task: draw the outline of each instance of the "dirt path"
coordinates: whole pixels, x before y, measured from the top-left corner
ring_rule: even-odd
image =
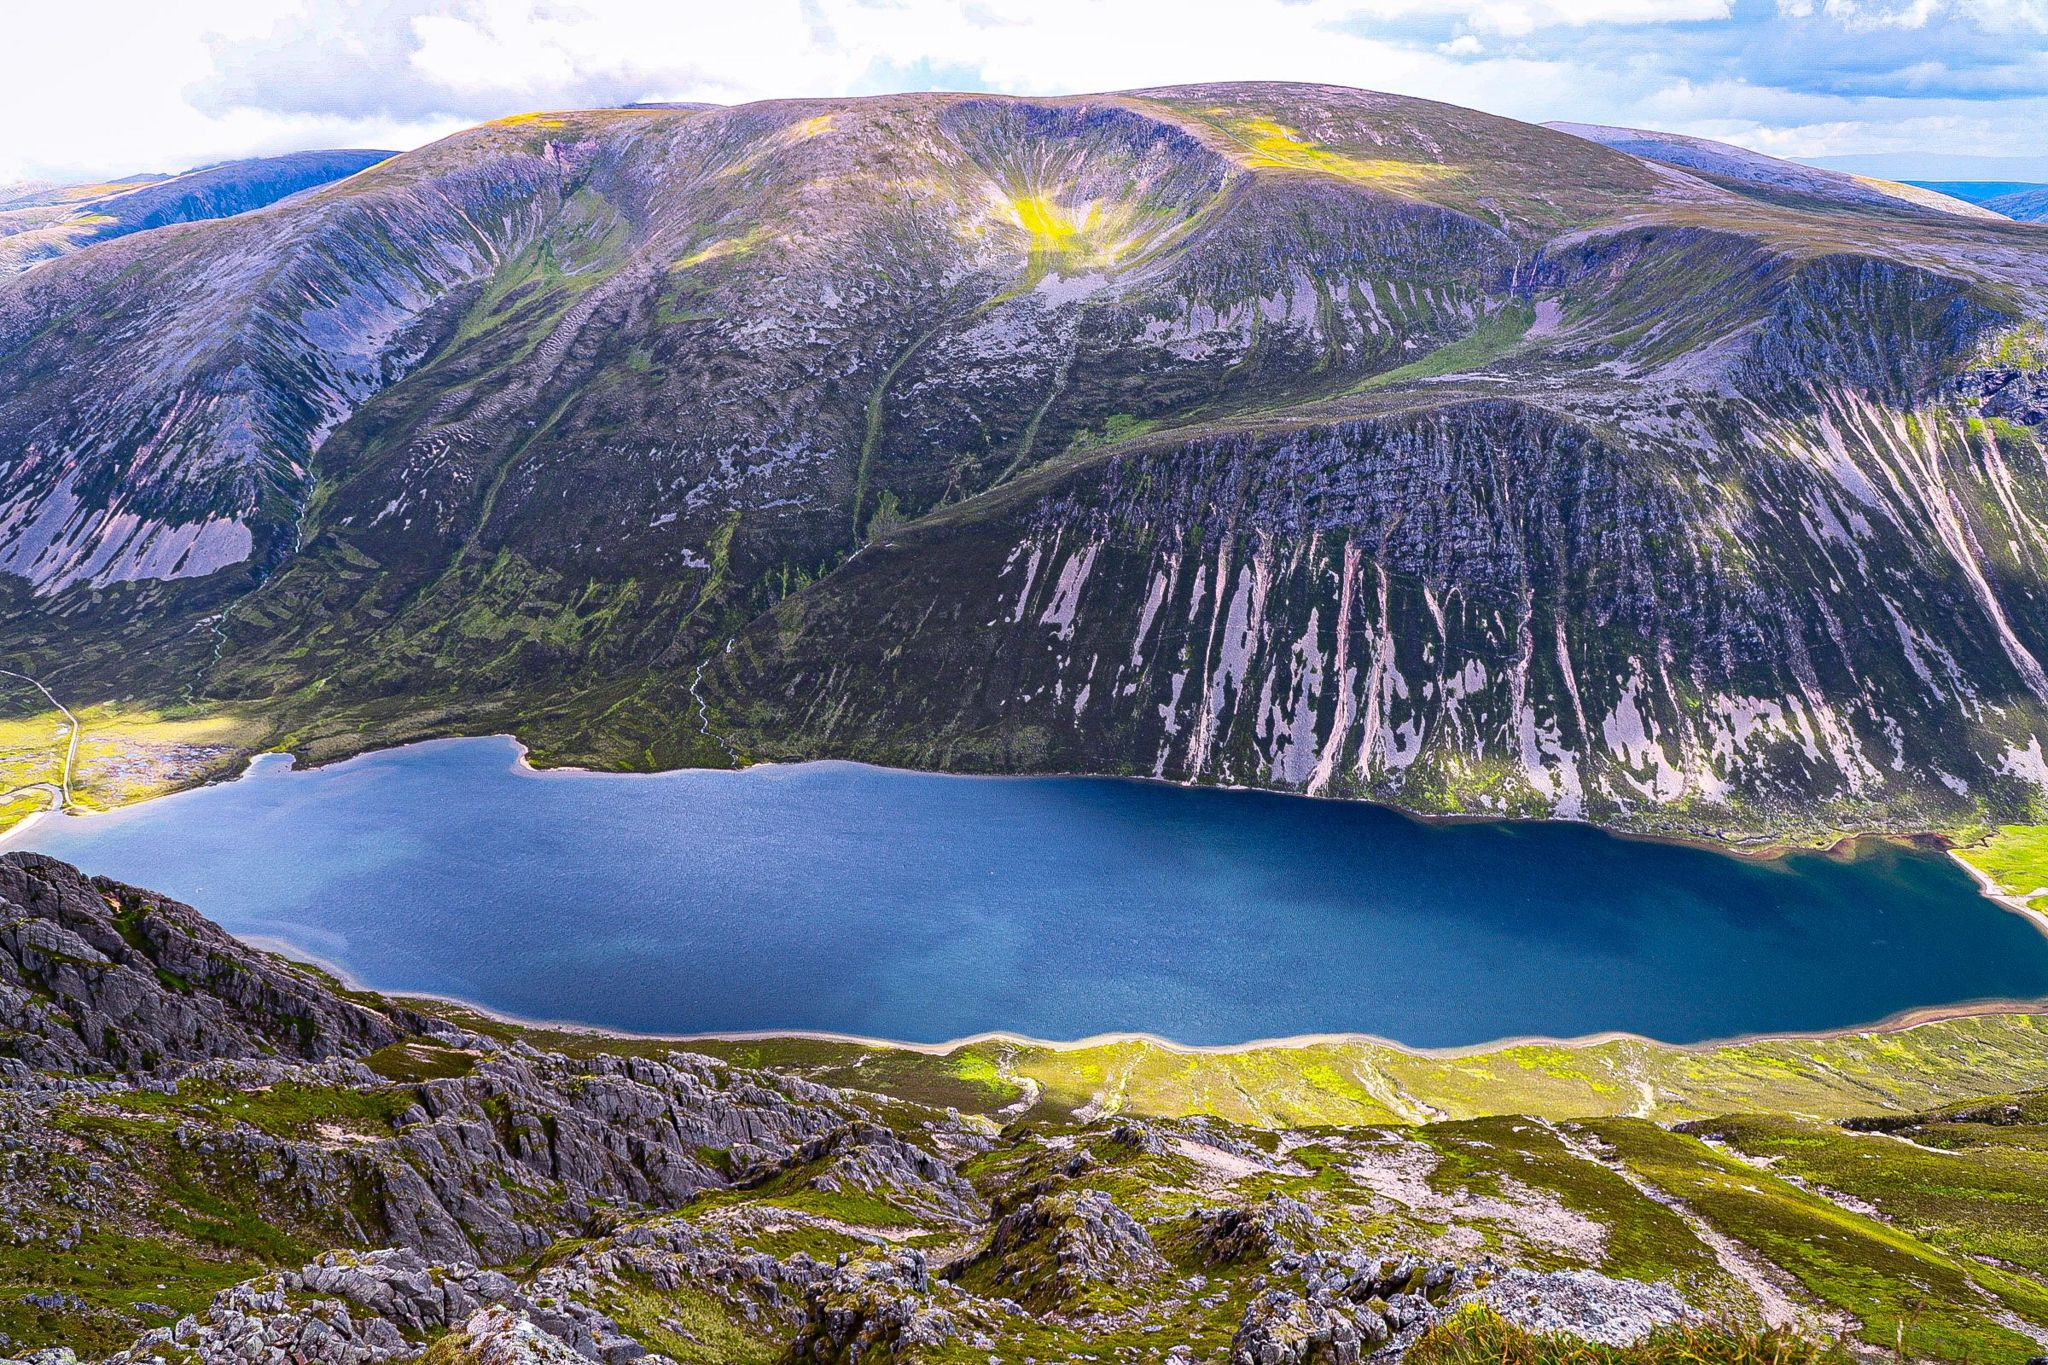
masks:
[[[0,676],[15,678],[28,683],[42,693],[52,706],[64,716],[68,731],[68,740],[60,772],[59,811],[68,811],[72,804],[72,776],[81,735],[81,727],[76,718],[45,685],[31,676],[11,670],[0,669]],[[48,784],[31,784],[41,786]]]

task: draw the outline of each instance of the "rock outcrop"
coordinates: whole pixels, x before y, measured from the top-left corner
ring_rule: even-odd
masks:
[[[211,1058],[287,1057],[305,1059],[359,1055],[400,1039],[406,1027],[387,1014],[347,1001],[310,972],[243,946],[186,905],[102,878],[87,878],[68,865],[32,853],[0,854],[0,1055],[26,1071],[144,1071]]]

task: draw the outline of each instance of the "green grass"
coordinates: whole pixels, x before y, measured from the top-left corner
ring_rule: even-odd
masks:
[[[1586,1216],[1606,1229],[1607,1242],[1597,1269],[1621,1277],[1676,1284],[1691,1297],[1716,1297],[1724,1291],[1726,1277],[1713,1253],[1673,1210],[1645,1197],[1618,1173],[1571,1150],[1556,1129],[1521,1118],[1493,1118],[1424,1126],[1413,1131],[1416,1138],[1432,1146],[1443,1157],[1430,1182],[1443,1190],[1470,1189],[1480,1193],[1501,1194],[1504,1175],[1552,1196],[1567,1209]],[[1518,1251],[1519,1261],[1534,1265],[1545,1259],[1541,1252]],[[1552,1258],[1569,1265],[1571,1258]]]
[[[1360,1039],[1206,1053],[1137,1040],[1064,1047],[994,1039],[934,1054],[848,1040],[798,1038],[665,1040],[616,1038],[506,1024],[436,1001],[405,1002],[483,1033],[583,1056],[605,1053],[659,1058],[673,1051],[697,1052],[747,1067],[782,1069],[818,1082],[893,1097],[906,1103],[991,1116],[1020,1100],[1026,1079],[1040,1088],[1032,1119],[1060,1119],[1085,1109],[1150,1117],[1208,1116],[1261,1129],[1519,1115],[1557,1120],[1643,1113],[1669,1122],[1743,1112],[1776,1112],[1831,1119],[1884,1112],[1912,1113],[1963,1097],[2048,1085],[2048,1015],[1988,1014],[1927,1022],[1910,1028],[1813,1039],[1767,1039],[1694,1049],[1627,1039],[1577,1045],[1515,1044],[1458,1054],[1416,1053]]]
[[[1381,389],[1417,380],[1470,371],[1481,367],[1512,349],[1522,341],[1534,320],[1533,308],[1514,303],[1486,316],[1471,333],[1434,350],[1417,360],[1370,377],[1356,387],[1359,392]]]
[[[924,1227],[921,1218],[881,1199],[856,1191],[830,1191],[807,1187],[763,1195],[757,1202],[833,1219],[857,1227],[891,1228]]]
[[[284,1082],[263,1090],[238,1090],[187,1082],[176,1092],[134,1091],[113,1100],[125,1113],[198,1118],[209,1122],[243,1122],[277,1138],[308,1138],[330,1128],[368,1136],[389,1136],[399,1116],[416,1101],[412,1090],[402,1086],[373,1090]]]
[[[1771,1162],[1773,1172],[1792,1175],[1874,1206],[1894,1223],[1950,1253],[2048,1270],[2048,1126],[1947,1122],[1903,1127],[1894,1133],[1860,1133],[1785,1117],[1747,1116],[1713,1121],[1698,1128],[1752,1156]]]
[[[92,1357],[126,1347],[141,1331],[173,1321],[178,1315],[201,1311],[218,1290],[263,1272],[264,1266],[252,1258],[211,1256],[168,1239],[136,1237],[86,1225],[69,1251],[59,1251],[42,1241],[0,1244],[0,1330],[18,1345],[66,1344]],[[86,1304],[84,1311],[36,1307],[25,1299],[29,1295],[71,1294]]]
[[[627,1334],[651,1350],[663,1354],[682,1365],[768,1365],[783,1355],[780,1345],[748,1326],[742,1317],[708,1292],[686,1285],[663,1291],[645,1283],[617,1283],[601,1296],[601,1305]]]
[[[1981,843],[1957,849],[1957,856],[1997,884],[2007,895],[2031,902],[2039,892],[2048,891],[2048,825],[2007,825],[1999,827]]]
[[[1857,1214],[1760,1169],[1719,1154],[1696,1139],[1641,1122],[1607,1120],[1588,1125],[1633,1173],[1684,1203],[1707,1223],[1783,1268],[1812,1298],[1859,1321],[1863,1339],[1879,1346],[1899,1342],[1910,1356],[1952,1361],[2024,1358],[2036,1351],[2033,1341],[1999,1322],[2000,1309],[2034,1322],[2048,1322],[2048,1287],[2011,1273],[1959,1258],[1900,1228]]]
[[[371,1054],[363,1059],[365,1065],[378,1075],[395,1082],[415,1083],[433,1079],[453,1078],[469,1075],[478,1060],[477,1054],[413,1040],[392,1044]]]
[[[840,1254],[853,1254],[871,1245],[868,1240],[805,1221],[793,1221],[776,1227],[760,1229],[744,1229],[734,1225],[726,1225],[736,1245],[747,1247],[782,1260],[787,1260],[801,1253],[820,1263],[831,1264]]]

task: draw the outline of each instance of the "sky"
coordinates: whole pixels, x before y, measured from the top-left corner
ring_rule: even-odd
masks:
[[[0,96],[0,181],[90,179],[312,147],[410,148],[471,124],[512,113],[655,100],[734,102],[776,97],[959,88],[1041,96],[1219,79],[1291,79],[1351,85],[1447,100],[1522,119],[1613,123],[1693,133],[1796,159],[1917,156],[1937,179],[1945,157],[2030,157],[2048,179],[2048,0],[1089,0],[203,0],[100,0],[96,3],[8,4],[6,74]],[[1998,163],[1973,163],[1967,179],[1997,175]]]

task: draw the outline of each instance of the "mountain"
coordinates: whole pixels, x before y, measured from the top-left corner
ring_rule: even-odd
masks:
[[[2048,185],[2019,181],[1911,181],[1917,187],[1982,206],[1988,206],[1992,200],[2033,190],[2048,189]]]
[[[1984,202],[1985,206],[2016,220],[2024,222],[2048,222],[2048,186],[2037,186],[2010,194],[1997,196]]]
[[[1655,137],[1657,157],[1433,102],[1320,86],[1234,83],[1046,100],[951,94],[529,115],[473,129],[257,213],[103,242],[0,284],[0,657],[72,701],[229,715],[314,758],[430,734],[515,729],[542,760],[639,767],[828,755],[972,770],[1113,772],[1379,798],[1421,811],[1570,816],[1720,838],[1952,827],[2031,812],[2048,786],[2048,477],[2040,436],[2048,402],[2048,236],[1964,205],[1751,157]]]
[[[1919,185],[1850,174],[1784,160],[1728,144],[1690,136],[1615,126],[1552,122],[1545,126],[1644,158],[1740,184],[1751,191],[1778,192],[1796,203],[1802,200],[1838,201],[1880,207],[1904,203],[1965,216],[1984,216],[1976,201],[1954,197]]]
[[[0,275],[22,271],[35,264],[100,241],[167,225],[225,217],[263,207],[296,193],[349,176],[392,155],[381,151],[336,150],[307,152],[223,163],[172,176],[144,175],[113,182],[81,185],[0,187]]]
[[[1290,1362],[1591,1359],[1614,1365],[1898,1358],[1950,1362],[2027,1358],[2048,1319],[2040,1153],[2048,1140],[2048,1034],[2035,1014],[1945,1020],[1897,1033],[1676,1049],[1629,1040],[1428,1057],[1356,1039],[1190,1054],[1135,1040],[1062,1051],[994,1038],[940,1055],[822,1039],[668,1040],[548,1031],[340,987],[317,971],[237,942],[188,906],[33,854],[0,854],[0,1112],[6,1122],[0,1346],[10,1365],[278,1362],[510,1365],[1087,1360]]]

